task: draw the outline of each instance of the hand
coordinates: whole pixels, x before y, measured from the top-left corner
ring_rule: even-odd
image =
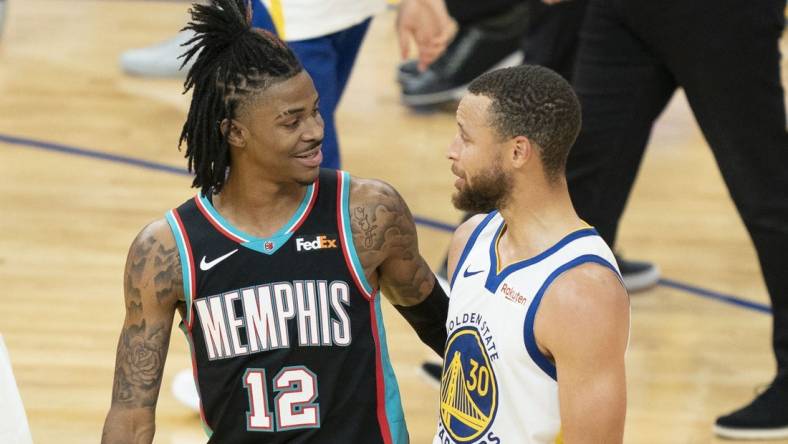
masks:
[[[458,26],[448,13],[444,0],[403,0],[400,5],[396,25],[402,59],[408,58],[411,40],[415,42],[419,64],[419,69],[423,70],[442,54],[457,33]]]

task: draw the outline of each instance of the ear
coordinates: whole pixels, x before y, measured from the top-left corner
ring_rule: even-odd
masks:
[[[526,136],[515,136],[510,142],[512,145],[511,158],[512,166],[515,168],[521,168],[529,163],[534,156],[536,147]]]
[[[248,132],[244,125],[235,120],[225,119],[220,122],[220,131],[222,135],[227,137],[230,146],[242,148],[246,147],[246,143]]]

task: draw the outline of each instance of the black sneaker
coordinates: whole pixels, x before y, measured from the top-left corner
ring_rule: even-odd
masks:
[[[421,366],[421,370],[422,374],[426,377],[429,383],[434,386],[439,388],[440,386],[442,374],[442,367],[441,363],[425,361]]]
[[[397,82],[401,84],[411,80],[408,79],[417,77],[421,72],[418,68],[418,61],[414,59],[411,59],[406,61],[399,64],[397,71]]]
[[[628,292],[635,292],[645,290],[654,286],[658,283],[661,274],[659,269],[655,264],[648,262],[627,260],[615,254],[616,260],[624,282],[624,285]]]
[[[759,395],[748,405],[725,416],[717,418],[714,427],[714,433],[719,437],[731,439],[775,439],[788,438],[788,387],[784,386],[778,388],[774,383],[765,391]]]
[[[530,14],[529,2],[522,2],[502,14],[460,27],[457,34],[441,56],[432,63],[425,71],[412,76],[413,66],[406,63],[401,65],[398,75],[402,88],[402,101],[409,106],[425,106],[438,104],[458,99],[472,80],[490,70],[502,67],[518,65],[523,59],[520,51],[521,41],[527,31]]]

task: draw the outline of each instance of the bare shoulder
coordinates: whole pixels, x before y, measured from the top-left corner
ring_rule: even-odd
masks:
[[[629,297],[619,278],[613,270],[596,263],[584,263],[567,271],[554,281],[545,296],[560,302],[574,307],[583,305],[600,306],[629,306]]]
[[[566,271],[553,282],[544,295],[539,307],[534,327],[538,343],[548,349],[550,354],[564,350],[581,350],[585,352],[605,350],[607,354],[625,349],[629,331],[629,296],[615,272],[601,265],[594,263],[586,263]],[[614,342],[620,347],[611,347]],[[571,329],[564,328],[571,324]]]
[[[416,231],[413,218],[405,202],[396,190],[389,184],[380,180],[353,177],[351,181],[350,194],[350,221],[354,245],[365,268],[374,269],[398,251],[415,247],[416,239]]]
[[[145,226],[131,244],[127,258],[124,285],[127,297],[133,299],[139,299],[143,293],[152,292],[160,304],[174,304],[183,299],[183,283],[180,258],[174,236],[166,220],[162,218],[154,221]]]
[[[144,255],[150,253],[153,245],[158,245],[164,248],[171,248],[176,246],[174,237],[168,223],[165,218],[160,218],[149,223],[138,233],[131,246],[130,252]]]
[[[540,312],[560,316],[563,322],[575,317],[582,318],[595,317],[599,320],[629,312],[629,296],[618,277],[613,270],[596,263],[585,263],[571,269],[562,274],[552,283],[543,297],[540,307]]]
[[[380,205],[405,205],[402,198],[394,187],[386,182],[378,179],[361,178],[355,176],[351,176],[350,199],[351,210],[355,207],[371,205],[375,206]]]
[[[474,231],[484,219],[487,216],[484,214],[477,214],[468,219],[459,226],[455,230],[450,243],[448,254],[447,271],[449,277],[453,276],[454,270],[458,264],[461,254],[470,237]]]
[[[473,232],[485,218],[487,214],[477,214],[468,219],[455,229],[452,239],[452,244],[457,244],[462,247],[466,244]]]

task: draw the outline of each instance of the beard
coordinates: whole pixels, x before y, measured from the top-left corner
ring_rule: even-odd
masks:
[[[488,213],[494,210],[504,207],[508,199],[512,184],[512,180],[511,175],[504,172],[499,165],[495,165],[493,168],[485,172],[474,178],[474,186],[469,186],[466,178],[465,185],[452,196],[453,205],[458,209],[473,213]]]

